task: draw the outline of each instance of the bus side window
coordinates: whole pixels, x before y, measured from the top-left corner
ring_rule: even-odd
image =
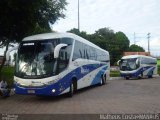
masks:
[[[62,48],[60,51],[58,61],[58,72],[62,72],[67,66],[69,62],[69,57],[67,53],[67,46],[66,48]]]
[[[86,50],[86,58],[89,59],[89,57],[87,49]]]
[[[82,55],[82,53],[80,49],[79,48],[80,58],[84,57]]]
[[[84,56],[83,46],[82,43],[78,42],[80,41],[75,41],[75,43],[73,55],[73,60],[72,58],[73,61],[79,58],[83,58]]]

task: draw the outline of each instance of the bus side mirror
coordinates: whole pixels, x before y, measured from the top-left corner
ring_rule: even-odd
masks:
[[[69,45],[65,44],[59,44],[55,47],[54,52],[54,58],[58,58],[59,56],[59,52],[62,47],[67,47]]]
[[[118,60],[117,63],[118,67],[120,64],[120,60]]]
[[[12,52],[14,50],[18,50],[18,46],[16,46],[12,48],[7,51],[6,56],[6,61],[9,61],[10,52]]]

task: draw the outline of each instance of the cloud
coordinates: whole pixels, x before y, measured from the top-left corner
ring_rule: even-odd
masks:
[[[160,28],[160,9],[159,11],[160,5],[160,0],[79,0],[80,2],[80,30],[85,31],[88,33],[93,33],[100,28],[107,27],[109,27],[115,31],[115,32],[120,31],[124,32],[128,37],[130,40],[132,44],[133,42],[133,33],[136,32],[136,34],[143,33],[143,34],[139,36],[143,38],[142,39],[136,38],[137,42],[137,44],[143,47],[147,50],[147,33],[150,32],[151,34],[151,51],[154,55],[155,53],[159,55],[160,55],[160,43],[159,45],[160,37],[160,32],[159,34]],[[73,28],[77,28],[78,24],[78,19],[77,15],[78,11],[77,7],[78,3],[78,0],[67,0],[68,4],[66,8],[67,10],[65,11],[66,17],[65,19],[61,19],[56,22],[51,28],[55,31],[64,32],[69,30]]]
[[[151,42],[151,46],[160,47],[160,38],[155,38],[150,41]]]
[[[130,39],[132,44],[133,42],[133,34],[134,32],[139,33],[143,33],[143,39],[138,39],[139,43],[136,43],[147,49],[146,40],[146,36],[149,31],[151,34],[159,34],[160,28],[160,9],[159,11],[160,0],[84,0],[79,0],[80,2],[80,29],[89,33],[93,33],[100,28],[107,27],[109,27],[115,31],[115,32],[120,31],[124,32]],[[68,0],[69,6],[68,4],[66,15],[66,19],[58,21],[58,24],[55,24],[54,27],[57,31],[66,31],[74,27],[77,28],[77,0]],[[159,41],[160,35],[159,36],[155,36],[157,40],[156,40],[151,40],[151,46],[155,46],[152,48],[157,48],[155,52],[159,50],[160,52],[160,48],[159,44],[156,44],[155,45],[155,41],[157,42],[156,43]],[[152,52],[154,53],[154,49]]]

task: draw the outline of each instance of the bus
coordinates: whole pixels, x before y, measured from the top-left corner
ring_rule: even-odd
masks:
[[[110,61],[109,52],[104,50],[92,43],[74,34],[70,33],[43,33],[45,34],[40,34],[27,37],[23,39],[19,46],[17,51],[16,64],[15,74],[14,78],[15,92],[17,94],[31,95],[44,96],[55,96],[60,95],[66,93],[71,97],[75,91],[82,88],[97,84],[104,85],[109,78],[110,70]]]
[[[157,73],[157,59],[149,56],[139,55],[130,55],[122,57],[120,61],[118,61],[119,66],[120,68],[120,72],[121,76],[127,79],[132,78],[141,78],[145,77],[152,78],[154,74],[155,76]]]

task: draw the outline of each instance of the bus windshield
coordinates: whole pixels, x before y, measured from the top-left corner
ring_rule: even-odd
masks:
[[[56,39],[52,40],[43,40],[26,42],[22,42],[20,45],[18,52],[16,63],[16,69],[15,74],[17,77],[26,78],[42,78],[51,76],[57,74],[58,64],[57,62],[58,60],[54,58],[54,49],[57,45],[61,43],[60,39]],[[66,62],[65,62],[66,64],[68,63]]]
[[[136,60],[139,58],[133,58],[129,59],[122,59],[120,63],[120,70],[125,71],[129,71],[136,70],[139,66],[140,65],[136,65]]]

